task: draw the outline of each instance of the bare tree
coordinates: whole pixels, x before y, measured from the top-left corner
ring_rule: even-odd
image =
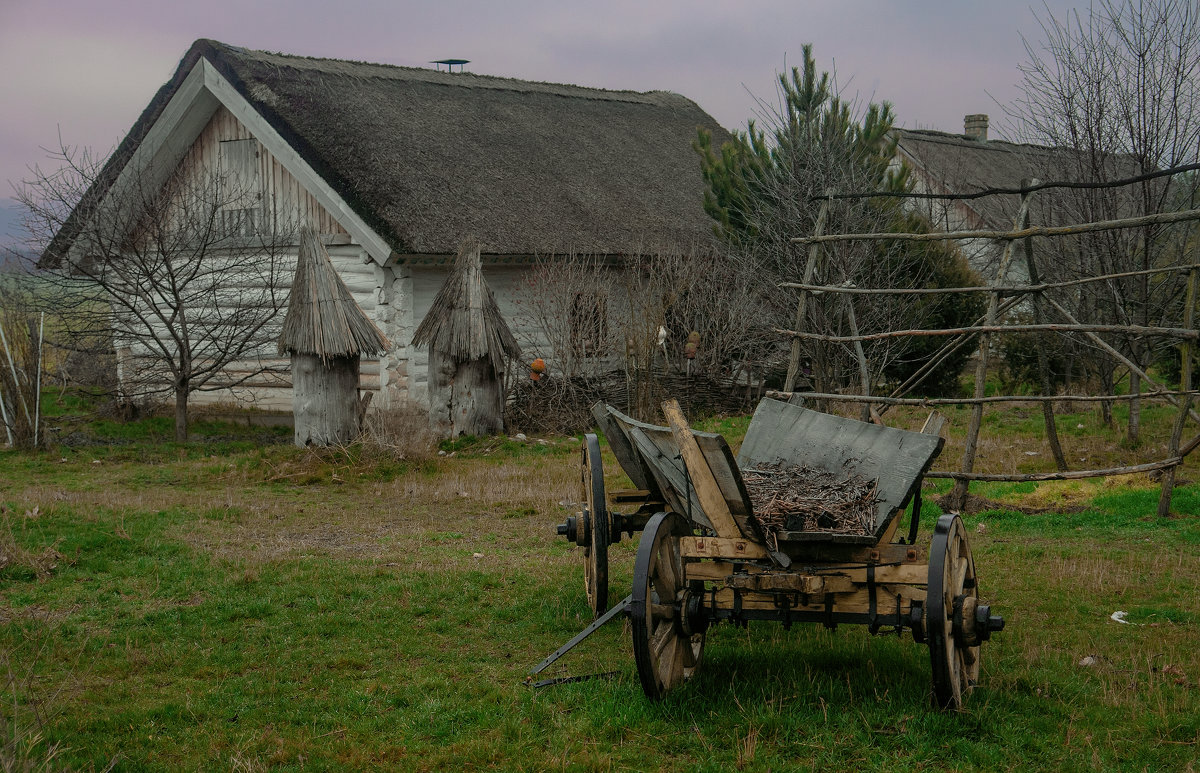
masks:
[[[0,440],[9,446],[32,447],[38,445],[45,435],[40,433],[41,374],[44,348],[43,319],[35,311],[35,289],[31,288],[24,275],[15,269],[0,272],[0,426]]]
[[[162,185],[155,185],[150,170],[127,168],[113,181],[103,160],[89,152],[64,146],[52,156],[58,168],[48,173],[37,166],[17,194],[26,211],[25,223],[41,256],[39,268],[48,288],[43,299],[60,321],[55,327],[69,341],[108,340],[116,348],[121,392],[127,398],[174,397],[176,440],[188,438],[188,396],[198,391],[238,388],[268,369],[262,357],[272,351],[294,266],[295,222],[266,205],[262,195],[233,174],[184,165]]]
[[[787,357],[761,308],[765,294],[775,290],[748,263],[731,261],[708,246],[685,249],[646,247],[629,256],[562,255],[540,258],[527,276],[525,289],[517,296],[523,350],[531,357],[545,358],[551,378],[540,383],[540,391],[553,394],[543,399],[543,409],[576,414],[596,399],[625,394],[628,410],[651,421],[658,413],[658,404],[666,395],[668,379],[681,388],[691,387],[695,405],[713,407],[709,399],[727,395],[735,386],[753,383],[772,365],[778,368]]]
[[[1056,155],[1058,168],[1048,171],[1056,177],[1091,182],[1107,182],[1195,162],[1200,152],[1200,7],[1192,0],[1099,0],[1085,12],[1071,11],[1058,18],[1046,7],[1039,19],[1041,39],[1024,41],[1028,59],[1021,67],[1021,98],[1007,110],[1017,135],[1024,140],[1068,150]],[[1058,255],[1049,268],[1062,278],[1141,270],[1179,261],[1190,224],[1104,232],[1055,245]],[[1178,314],[1183,274],[1164,280],[1147,275],[1111,281],[1061,299],[1083,320],[1114,320],[1122,324],[1154,325],[1165,316]],[[1142,215],[1195,206],[1197,179],[1192,175],[1169,182],[1150,180],[1119,189],[1090,190],[1056,198],[1055,204],[1070,220],[1087,221]],[[1127,336],[1119,343],[1125,354],[1144,368],[1151,361],[1152,349],[1141,339]],[[1129,439],[1136,442],[1139,429],[1138,401],[1130,403]],[[1102,378],[1111,393],[1115,363],[1103,357]],[[1140,390],[1137,373],[1130,373],[1131,391]]]

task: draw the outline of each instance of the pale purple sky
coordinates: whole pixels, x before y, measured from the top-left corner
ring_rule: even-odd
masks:
[[[204,37],[249,48],[413,66],[448,57],[471,59],[470,72],[616,89],[669,90],[691,97],[727,128],[742,128],[757,109],[755,97],[773,99],[776,73],[800,61],[802,44],[812,42],[819,67],[835,70],[845,91],[870,99],[892,101],[901,125],[961,132],[965,113],[991,113],[994,135],[1001,104],[1012,102],[1024,53],[1020,33],[1036,41],[1039,31],[1031,6],[1023,2],[972,2],[965,0],[759,0],[718,2],[673,0],[582,2],[539,0],[441,0],[437,2],[349,0],[208,0],[188,3],[153,0],[0,0],[0,209],[11,209],[12,184],[28,176],[27,166],[46,162],[42,148],[64,142],[107,152],[122,138],[156,91],[167,80],[193,40]],[[1049,8],[1057,15],[1085,2],[1049,0]],[[0,241],[9,229],[0,211]],[[1041,0],[1033,8],[1046,14]]]

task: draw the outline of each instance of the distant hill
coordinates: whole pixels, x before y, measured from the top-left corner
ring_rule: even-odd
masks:
[[[21,224],[21,216],[22,212],[20,204],[12,199],[2,198],[0,202],[0,246],[12,248],[25,247],[26,235]]]
[[[16,201],[9,199],[0,199],[0,271],[8,271],[32,265],[33,255],[28,249],[27,238],[21,224],[21,207]]]

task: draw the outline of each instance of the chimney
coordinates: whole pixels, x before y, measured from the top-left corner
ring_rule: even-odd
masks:
[[[987,133],[989,120],[987,114],[969,114],[964,117],[964,133],[967,138],[980,141],[987,141]]]

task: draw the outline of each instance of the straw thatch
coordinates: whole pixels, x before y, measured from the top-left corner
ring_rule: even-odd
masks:
[[[637,254],[649,247],[683,249],[712,237],[712,225],[702,206],[705,187],[692,145],[699,126],[712,130],[716,147],[730,135],[692,101],[670,92],[614,91],[487,76],[275,54],[198,39],[184,57],[172,79],[158,92],[109,163],[119,171],[142,142],[186,77],[202,58],[212,65],[364,221],[400,254],[451,256],[462,239],[474,234],[485,235],[491,253],[515,255],[572,251],[602,254]]]
[[[941,131],[896,129],[898,154],[933,191],[945,193],[967,193],[996,188],[1019,189],[1029,178],[1044,181],[1076,178],[1076,150],[994,140],[983,141]],[[1019,196],[987,196],[955,203],[965,216],[968,226],[1001,230],[1011,227],[1019,205]],[[1062,224],[1079,221],[1078,207],[1085,194],[1069,190],[1048,190],[1038,194],[1030,213],[1030,223],[1041,225]],[[1115,156],[1108,160],[1110,178],[1115,179],[1134,175],[1141,171],[1129,157]]]
[[[306,227],[301,230],[298,263],[287,310],[279,340],[279,354],[301,354],[319,356],[323,362],[331,358],[382,354],[391,348],[390,342],[365,315],[332,265],[327,252],[314,229]]]
[[[437,350],[455,362],[462,363],[488,358],[495,373],[502,372],[505,357],[512,359],[521,355],[515,338],[501,315],[493,294],[482,273],[479,242],[469,238],[461,245],[454,267],[434,299],[431,307],[414,334],[412,345]]]

